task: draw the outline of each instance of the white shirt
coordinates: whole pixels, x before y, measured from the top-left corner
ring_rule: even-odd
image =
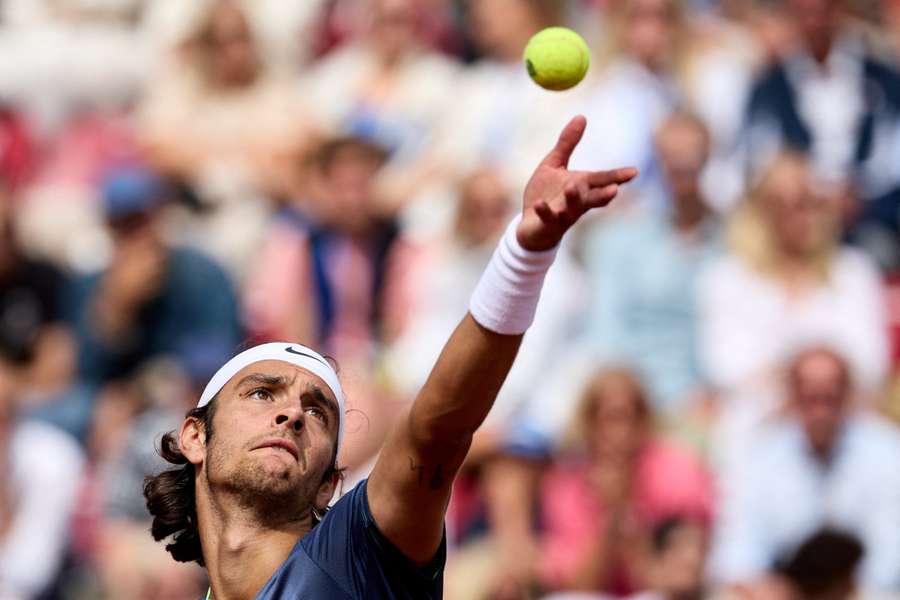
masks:
[[[77,498],[77,493],[82,480],[83,454],[76,442],[66,434],[52,426],[40,422],[24,421],[14,427],[11,440],[10,466],[14,511],[12,524],[5,537],[0,538],[0,590],[9,589],[25,598],[37,595],[49,584],[57,573],[68,541],[69,523]]]
[[[720,520],[713,547],[711,569],[713,576],[723,582],[747,581],[764,573],[785,552],[789,553],[822,526],[829,525],[857,534],[866,550],[859,576],[864,587],[884,591],[900,591],[900,470],[896,467],[900,454],[900,434],[892,424],[875,417],[856,416],[849,419],[834,450],[831,462],[823,466],[810,452],[805,434],[799,421],[788,420],[768,428],[756,441],[740,472],[735,494],[727,497],[720,510]]]
[[[738,391],[752,379],[773,369],[805,345],[826,344],[841,352],[849,361],[859,384],[871,390],[881,384],[888,367],[887,325],[884,294],[876,268],[866,256],[852,249],[841,249],[835,257],[829,280],[818,289],[800,299],[792,299],[777,282],[756,272],[736,257],[726,256],[710,264],[700,278],[698,292],[699,314],[699,353],[702,366],[710,382],[727,392]]]

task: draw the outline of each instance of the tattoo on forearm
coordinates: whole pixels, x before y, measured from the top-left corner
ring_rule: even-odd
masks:
[[[412,457],[408,457],[410,471],[417,472],[417,484],[421,486],[425,485],[425,478],[429,469],[432,473],[428,479],[427,484],[430,489],[435,490],[439,489],[444,485],[445,479],[443,472],[443,465],[439,464],[432,469],[425,465],[417,464]]]
[[[423,483],[424,465],[416,465],[414,460],[412,457],[408,457],[409,461],[410,471],[417,472],[418,478],[417,482],[420,487]]]

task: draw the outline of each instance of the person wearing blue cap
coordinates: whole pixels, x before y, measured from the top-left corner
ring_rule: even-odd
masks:
[[[468,452],[474,433],[486,416],[516,356],[522,337],[534,318],[543,281],[565,232],[589,210],[610,203],[620,186],[636,176],[634,168],[595,172],[568,171],[568,159],[584,133],[586,121],[581,116],[568,123],[556,146],[536,170],[526,189],[522,214],[511,223],[471,299],[469,311],[451,337],[409,412],[400,418],[385,443],[371,475],[329,508],[328,504],[341,479],[336,463],[344,430],[345,396],[333,365],[316,351],[295,343],[269,343],[249,349],[228,361],[211,379],[179,429],[163,436],[161,455],[175,467],[145,481],[144,493],[153,520],[150,533],[180,562],[196,561],[208,569],[211,586],[206,598],[218,600],[441,598],[445,553],[444,518],[454,478]]]
[[[149,357],[165,354],[177,354],[186,340],[213,336],[221,341],[229,351],[241,342],[242,336],[235,292],[224,271],[210,259],[193,250],[172,247],[166,242],[161,225],[162,212],[170,194],[165,182],[150,170],[140,167],[118,167],[102,182],[101,193],[106,219],[113,243],[112,259],[106,269],[83,279],[75,286],[74,321],[78,343],[80,376],[86,381],[97,384],[125,376]]]

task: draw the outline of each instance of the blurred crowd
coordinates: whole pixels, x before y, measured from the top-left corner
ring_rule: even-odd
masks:
[[[900,1],[882,0],[1,0],[0,5],[0,600],[196,600],[206,589],[202,568],[174,562],[149,536],[141,482],[164,465],[154,451],[163,432],[176,428],[213,372],[246,344],[273,339],[299,340],[336,358],[348,397],[344,492],[367,475],[393,419],[411,403],[447,337],[467,309],[469,295],[519,202],[527,178],[571,116],[585,113],[590,124],[571,168],[639,167],[641,175],[610,208],[588,218],[569,236],[547,280],[538,315],[497,403],[474,443],[449,506],[445,596],[451,600],[605,599],[694,600],[876,599],[900,596],[900,172]],[[568,93],[547,92],[530,82],[520,56],[530,36],[549,25],[568,25],[585,36],[594,54],[587,79]]]

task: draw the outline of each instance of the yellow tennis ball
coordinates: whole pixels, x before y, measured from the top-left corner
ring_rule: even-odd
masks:
[[[539,32],[530,39],[524,51],[524,59],[529,75],[539,85],[547,90],[560,91],[574,87],[585,77],[590,64],[590,51],[585,41],[577,32],[564,27],[550,27]]]

